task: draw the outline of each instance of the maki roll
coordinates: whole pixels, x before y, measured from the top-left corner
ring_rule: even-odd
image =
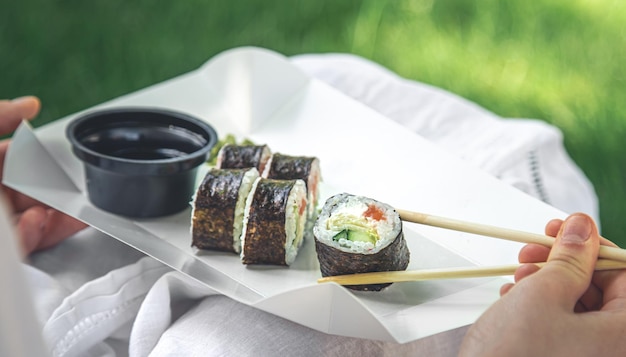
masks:
[[[257,169],[259,173],[263,173],[267,163],[271,156],[271,151],[267,145],[243,145],[225,144],[219,151],[217,157],[216,167],[221,169],[234,168],[249,168],[253,167]]]
[[[241,259],[244,264],[261,264],[290,265],[294,260],[303,241],[306,218],[306,190],[304,182],[300,179],[292,180],[279,180],[258,178],[254,183],[246,202],[242,239],[242,246]]]
[[[321,177],[319,160],[315,157],[297,156],[291,156],[274,153],[261,176],[272,179],[301,179],[306,183],[308,204],[307,211],[307,217],[310,218],[315,214],[319,196],[318,187]]]
[[[192,222],[191,226],[192,240],[192,246],[203,249],[226,251],[241,253],[241,243],[240,238],[243,226],[244,211],[246,199],[255,181],[259,174],[256,168],[238,169],[217,169],[213,168],[205,176],[201,184],[196,191],[192,203]]]
[[[331,197],[326,201],[313,228],[316,250],[322,276],[329,276],[382,271],[392,271],[405,270],[409,264],[410,253],[403,235],[402,224],[398,213],[390,206],[370,198],[343,193]],[[345,287],[356,290],[380,291],[391,283],[384,284],[353,285]]]

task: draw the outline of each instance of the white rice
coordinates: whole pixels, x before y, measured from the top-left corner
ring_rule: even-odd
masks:
[[[308,195],[307,199],[308,203],[307,211],[308,211],[307,217],[311,219],[314,218],[317,208],[319,197],[319,184],[321,180],[321,172],[320,168],[319,159],[315,158],[312,163],[310,172],[308,178],[307,186],[308,190]]]
[[[286,254],[285,259],[286,264],[290,265],[295,259],[299,249],[303,242],[304,230],[306,222],[306,209],[301,210],[302,204],[306,205],[306,196],[307,192],[305,184],[303,180],[297,179],[288,196],[285,221],[285,230],[286,234],[285,245],[285,250]],[[302,214],[298,213],[303,210]]]
[[[268,146],[266,144],[263,148],[260,160],[259,159],[258,168],[260,174],[267,170],[266,169],[266,168],[270,162],[271,161],[272,153]]]
[[[347,194],[343,193],[332,197],[327,200],[313,228],[313,232],[316,239],[325,244],[345,252],[364,254],[373,254],[378,252],[393,242],[400,232],[402,227],[399,215],[391,206],[366,197]],[[369,227],[376,230],[379,236],[378,241],[374,244],[370,242],[356,241],[351,241],[342,237],[336,241],[332,238],[344,229],[334,227],[330,227],[329,219],[337,215],[343,215],[355,217],[362,219],[369,205],[374,205],[383,211],[384,220],[377,221],[370,218],[365,218]]]
[[[235,210],[233,233],[233,247],[236,253],[241,252],[242,243],[241,240],[246,202],[248,196],[256,179],[259,177],[259,172],[255,167],[245,172],[238,192],[238,198],[236,203]]]
[[[274,155],[275,154],[270,154],[263,167],[263,170],[260,172],[262,177],[267,178],[271,170],[272,163]]]
[[[250,190],[245,200],[244,211],[242,223],[242,230],[240,236],[240,244],[242,248],[240,253],[240,258],[244,260],[244,255],[245,251],[242,247],[245,247],[245,239],[247,234],[247,230],[249,218],[249,214],[251,206],[254,196],[256,190],[259,182],[263,178],[257,177],[253,182]]]

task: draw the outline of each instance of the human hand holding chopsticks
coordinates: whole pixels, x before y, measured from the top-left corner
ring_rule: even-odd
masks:
[[[519,254],[520,263],[530,263],[547,260],[547,264],[539,270],[534,264],[522,265],[515,273],[515,284],[505,284],[501,290],[502,298],[489,308],[468,331],[461,347],[460,356],[499,356],[578,355],[599,356],[624,355],[626,348],[624,329],[626,325],[626,270],[594,272],[601,240],[596,227],[591,218],[583,214],[570,215],[564,222],[558,220],[552,221],[546,226],[546,235],[557,237],[551,249],[533,244],[525,246]],[[602,240],[602,244],[610,244],[607,240]]]

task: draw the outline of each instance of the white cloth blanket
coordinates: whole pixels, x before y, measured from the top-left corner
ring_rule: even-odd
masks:
[[[28,264],[23,265],[35,302],[37,316],[43,327],[43,338],[52,356],[349,356],[388,356],[407,355],[452,356],[457,354],[465,327],[405,344],[389,343],[328,335],[241,304],[221,295],[119,242],[91,229],[87,229],[53,248],[30,256]],[[591,184],[565,151],[560,130],[540,121],[525,119],[504,119],[470,102],[448,92],[400,77],[376,64],[352,55],[328,54],[295,56],[291,61],[310,75],[329,84],[349,96],[367,105],[498,178],[568,213],[580,210],[598,218],[597,199]]]

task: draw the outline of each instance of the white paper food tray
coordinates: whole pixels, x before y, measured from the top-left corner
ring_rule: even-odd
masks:
[[[246,47],[230,50],[216,56],[199,69],[86,110],[122,106],[150,106],[182,111],[203,119],[213,125],[220,136],[230,134],[269,145],[272,151],[292,155],[316,156],[320,159],[323,179],[322,202],[331,195],[341,192],[365,195],[399,208],[539,233],[550,218],[565,216],[562,212],[540,202],[457,159],[410,131],[319,81],[308,77],[282,56],[264,49]],[[354,292],[335,284],[316,284],[320,275],[312,237],[308,237],[292,267],[246,266],[233,254],[197,250],[191,247],[190,211],[159,219],[131,220],[96,209],[88,200],[84,188],[82,163],[72,155],[65,133],[66,124],[80,112],[33,130],[26,123],[17,130],[5,164],[5,184],[79,219],[234,299],[323,332],[346,336],[377,339],[403,343],[470,324],[496,299],[504,278],[493,278],[397,283],[382,292]],[[457,232],[405,223],[404,230],[411,253],[410,269],[506,264],[515,263],[520,244]],[[205,171],[201,170],[198,177],[199,183]]]

